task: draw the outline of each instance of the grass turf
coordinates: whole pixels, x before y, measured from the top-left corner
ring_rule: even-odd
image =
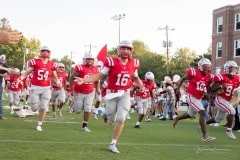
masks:
[[[86,133],[81,131],[82,114],[69,114],[65,105],[62,112],[64,117],[52,119],[51,112],[47,113],[47,116],[43,125],[43,132],[37,132],[35,128],[36,126],[37,115],[24,118],[19,118],[15,115],[10,115],[8,110],[3,110],[7,120],[0,120],[0,160],[7,160],[82,160],[80,159],[89,160],[96,159],[103,160],[136,160],[143,159],[156,160],[154,159],[175,160],[223,160],[227,159],[236,160],[240,158],[239,150],[240,146],[239,140],[240,134],[234,131],[234,133],[238,139],[234,140],[227,138],[225,134],[225,127],[222,126],[225,122],[222,122],[220,127],[207,127],[208,132],[211,136],[215,136],[217,139],[211,142],[201,142],[201,133],[198,132],[198,118],[179,121],[175,130],[172,126],[172,120],[161,121],[153,117],[151,122],[141,122],[141,129],[134,128],[137,118],[137,113],[130,114],[132,120],[127,120],[122,134],[118,142],[117,146],[121,153],[116,155],[107,150],[108,144],[111,139],[113,126],[104,123],[102,118],[99,115],[99,120],[95,120],[92,116],[89,122],[89,128],[93,133]]]

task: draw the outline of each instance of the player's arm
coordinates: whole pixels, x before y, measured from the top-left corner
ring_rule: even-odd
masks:
[[[101,93],[100,84],[100,80],[99,79],[96,83],[96,92],[99,96]]]
[[[184,75],[178,82],[178,89],[181,87],[184,82],[184,81],[189,80],[189,77],[186,75]]]
[[[139,88],[140,92],[143,92],[145,87],[144,86],[141,79],[140,80],[139,76],[135,76],[134,78],[133,76],[133,81],[135,82],[137,87]]]
[[[22,73],[21,77],[19,78],[22,80],[26,78],[33,70],[33,67],[29,67],[26,72]]]
[[[73,86],[73,82],[75,78],[75,77],[79,77],[79,73],[75,71],[73,71],[72,75],[70,77],[69,81],[71,90],[74,91]]]

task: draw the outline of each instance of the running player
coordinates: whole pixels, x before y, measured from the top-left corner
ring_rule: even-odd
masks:
[[[218,74],[216,74],[214,78],[214,82],[211,88],[211,89],[215,91],[217,90],[217,93],[215,99],[215,104],[218,108],[216,116],[212,118],[205,123],[209,124],[214,123],[218,123],[222,120],[223,120],[227,113],[227,126],[226,135],[231,139],[236,139],[235,135],[232,132],[233,123],[236,112],[230,101],[231,101],[234,89],[235,89],[239,86],[240,82],[239,76],[237,75],[238,67],[236,62],[234,61],[227,61],[224,65],[224,73]]]
[[[46,46],[42,46],[40,50],[40,56],[39,58],[35,58],[29,61],[29,67],[26,72],[21,75],[21,80],[22,80],[28,76],[29,74],[33,73],[33,75],[31,81],[31,85],[29,99],[30,104],[33,112],[39,111],[39,115],[37,124],[36,129],[38,131],[42,131],[42,125],[46,115],[46,111],[48,110],[48,104],[50,100],[51,95],[51,91],[50,86],[51,88],[51,81],[53,77],[53,80],[56,84],[61,85],[61,84],[57,77],[57,71],[56,73],[57,68],[57,64],[50,60],[50,58],[51,50]]]
[[[144,91],[144,87],[141,80],[138,75],[138,69],[140,64],[138,59],[133,59],[132,56],[134,49],[132,43],[128,41],[124,40],[119,43],[117,50],[118,57],[107,57],[104,63],[103,68],[100,73],[86,78],[85,79],[81,78],[78,79],[78,83],[82,84],[83,83],[95,82],[102,78],[106,75],[108,75],[108,82],[107,93],[105,97],[106,101],[106,112],[109,124],[115,124],[113,131],[112,140],[109,145],[108,149],[114,153],[120,153],[116,146],[116,144],[122,132],[127,115],[130,108],[130,89],[132,85],[132,80],[134,81],[141,91]]]
[[[192,68],[188,68],[186,72],[186,75],[181,78],[179,84],[179,88],[183,84],[184,80],[189,80],[189,82],[187,90],[188,96],[187,94],[187,99],[189,106],[188,112],[183,114],[179,116],[174,117],[173,122],[173,127],[175,128],[178,121],[184,119],[190,118],[194,116],[197,113],[199,113],[199,123],[201,128],[202,134],[202,141],[211,141],[217,138],[213,137],[212,137],[208,135],[207,136],[205,117],[205,110],[201,102],[202,97],[206,94],[207,94],[207,89],[212,81],[213,76],[210,74],[212,65],[210,60],[206,58],[202,58],[198,63],[198,69]]]

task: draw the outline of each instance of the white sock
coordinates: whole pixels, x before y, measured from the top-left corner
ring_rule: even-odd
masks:
[[[42,121],[38,121],[38,126],[41,126],[43,122]]]
[[[112,138],[111,144],[116,144],[117,142],[117,140],[113,139]]]

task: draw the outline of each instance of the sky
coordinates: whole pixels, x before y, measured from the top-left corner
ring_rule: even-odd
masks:
[[[40,40],[41,45],[46,45],[50,47],[52,51],[51,57],[57,58],[61,58],[66,55],[72,57],[73,61],[80,62],[84,53],[91,51],[95,56],[106,43],[109,49],[111,49],[119,44],[119,21],[111,19],[114,15],[125,14],[125,18],[120,20],[120,40],[141,40],[149,49],[149,50],[158,54],[165,54],[167,49],[162,46],[162,42],[166,40],[166,30],[158,30],[158,28],[163,28],[169,25],[169,29],[175,29],[168,31],[168,37],[172,44],[169,50],[170,54],[174,53],[177,49],[185,47],[200,54],[206,53],[211,44],[212,26],[212,16],[213,10],[228,5],[235,5],[240,3],[239,0],[37,0],[6,0],[1,2],[0,19],[4,18],[8,19],[12,28],[21,31],[27,39],[34,38]]]

